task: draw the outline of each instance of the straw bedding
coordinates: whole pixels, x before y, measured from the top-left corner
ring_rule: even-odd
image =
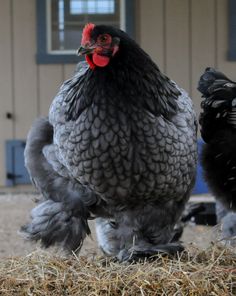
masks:
[[[9,295],[60,295],[112,295],[116,296],[121,295],[198,295],[204,296],[205,295],[236,295],[236,255],[235,250],[216,244],[205,250],[200,250],[193,246],[189,246],[187,251],[174,258],[169,258],[165,256],[157,256],[152,260],[136,263],[123,263],[115,262],[111,259],[105,259],[102,257],[78,257],[75,255],[67,257],[57,256],[41,251],[34,252],[25,257],[21,257],[1,259],[0,264],[0,295],[8,296]]]

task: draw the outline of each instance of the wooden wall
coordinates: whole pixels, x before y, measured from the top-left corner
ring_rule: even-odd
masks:
[[[197,111],[199,111],[200,97],[196,90],[197,80],[207,65],[217,67],[236,80],[236,63],[227,61],[226,57],[227,51],[228,22],[227,9],[227,0],[136,0],[138,8],[137,13],[137,39],[140,44],[153,58],[162,70],[192,95]],[[68,78],[74,72],[74,65],[36,65],[35,61],[36,45],[36,21],[35,0],[1,0],[0,19],[0,186],[5,184],[5,169],[4,144],[6,139],[25,139],[28,131],[33,121],[37,116],[46,115],[51,101],[62,81]],[[13,119],[7,119],[6,112],[13,113]]]
[[[236,80],[236,62],[227,61],[228,41],[228,0],[147,0],[149,1],[139,0],[139,21],[138,25],[139,39],[141,46],[152,56],[155,61],[164,72],[192,95],[196,110],[199,114],[201,97],[196,89],[198,80],[201,74],[207,66],[216,67],[232,78]]]

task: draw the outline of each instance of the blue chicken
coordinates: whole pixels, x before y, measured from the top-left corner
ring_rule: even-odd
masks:
[[[187,93],[162,73],[149,56],[124,31],[108,26],[89,24],[84,27],[79,54],[85,56],[86,62],[80,63],[74,76],[64,83],[53,101],[49,111],[49,117],[37,120],[33,125],[28,135],[25,153],[25,162],[33,182],[45,199],[32,210],[30,223],[21,228],[28,239],[40,240],[45,247],[58,244],[68,250],[79,250],[85,237],[90,233],[88,219],[96,219],[96,229],[99,246],[107,256],[114,256],[121,260],[152,255],[160,252],[175,253],[184,249],[180,243],[174,241],[175,229],[191,193],[195,178],[197,153],[196,140],[197,122],[192,102]]]

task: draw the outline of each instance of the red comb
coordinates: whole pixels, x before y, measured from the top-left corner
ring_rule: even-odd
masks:
[[[91,37],[91,33],[95,26],[93,23],[89,23],[87,24],[86,24],[83,30],[82,35],[82,39],[81,44],[84,45],[87,43],[89,43]]]

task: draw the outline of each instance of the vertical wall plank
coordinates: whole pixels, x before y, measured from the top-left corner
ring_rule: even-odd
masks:
[[[228,21],[229,23],[228,16],[228,0],[217,0],[217,66],[219,70],[225,72],[225,74],[231,78],[231,79],[236,80],[236,62],[227,60],[228,46],[229,46],[228,41]]]
[[[199,114],[200,110],[201,95],[197,90],[197,86],[200,76],[208,66],[215,67],[216,61],[216,27],[215,4],[216,4],[215,0],[191,0],[191,17],[192,15],[191,24],[192,31],[191,34],[191,59],[192,67],[191,65],[192,75],[191,74],[192,81],[191,85],[192,89],[192,96],[197,113]]]
[[[11,17],[12,19],[11,10],[11,1],[7,0],[1,0],[0,19],[0,166],[0,186],[3,186],[5,183],[5,178],[6,174],[5,167],[5,140],[13,138],[13,120],[5,118],[7,112],[13,113],[13,101],[12,78],[12,48]]]
[[[48,111],[51,103],[53,99],[57,93],[61,84],[62,84],[63,78],[63,66],[61,65],[40,65],[39,68],[39,114],[40,116],[44,116],[48,115]]]
[[[157,64],[161,70],[164,70],[164,28],[164,15],[163,17],[164,1],[166,0],[150,0],[148,1],[140,1],[139,6],[139,15],[140,19],[138,21],[140,22],[139,27],[140,33],[139,31],[139,36],[140,44],[143,49],[148,52],[148,53]]]
[[[190,44],[189,39],[190,31],[189,23],[190,25],[189,16],[189,0],[165,0],[165,7],[166,31],[165,29],[166,37],[166,69],[167,75],[178,83],[182,87],[189,92],[191,83],[190,62]]]
[[[14,104],[15,124],[15,134],[16,138],[25,138],[30,127],[37,114],[37,69],[35,61],[36,45],[36,33],[35,25],[36,21],[35,10],[35,1],[29,0],[13,0],[13,52],[14,74],[14,88],[15,100]]]

